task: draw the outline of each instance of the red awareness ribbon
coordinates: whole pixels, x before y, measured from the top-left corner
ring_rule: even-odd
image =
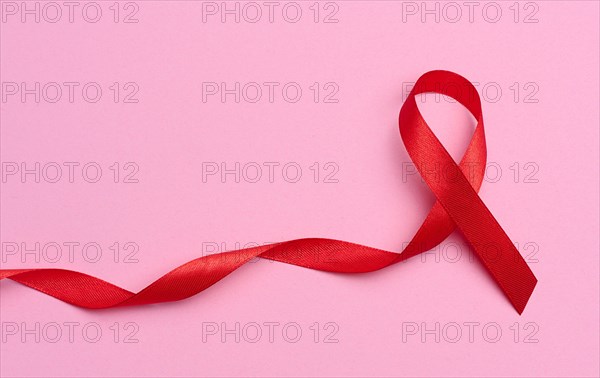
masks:
[[[169,272],[139,292],[133,293],[98,278],[75,271],[59,269],[0,269],[0,281],[7,278],[73,305],[90,309],[98,309],[176,301],[190,297],[206,289],[251,260],[258,257],[323,271],[341,273],[362,273],[376,271],[434,248],[450,235],[457,227],[520,315],[523,311],[538,281],[511,241],[477,194],[483,179],[487,155],[481,104],[477,91],[469,81],[457,74],[446,71],[432,71],[422,75],[416,83],[401,109],[399,119],[401,137],[412,160],[437,199],[425,220],[413,238],[400,254],[343,241],[319,238],[300,239],[205,256],[191,261]],[[424,120],[414,98],[421,93],[439,93],[455,99],[471,112],[477,122],[473,136],[460,163],[456,164]],[[443,167],[444,174],[432,175],[425,167]]]

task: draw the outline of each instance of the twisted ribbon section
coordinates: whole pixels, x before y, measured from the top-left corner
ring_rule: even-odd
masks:
[[[431,71],[420,77],[401,109],[399,119],[401,137],[412,160],[437,199],[425,220],[413,238],[400,254],[343,241],[318,238],[299,239],[201,257],[176,268],[137,293],[133,293],[98,278],[75,271],[59,269],[0,269],[0,280],[9,279],[76,306],[91,309],[97,309],[148,304],[182,300],[203,291],[251,260],[258,257],[323,271],[342,273],[362,273],[375,271],[407,259],[437,246],[457,228],[462,233],[519,314],[523,311],[535,287],[537,280],[509,238],[476,193],[482,184],[486,162],[486,146],[481,105],[478,93],[470,82],[457,74],[446,71]],[[460,163],[454,161],[426,123],[418,109],[415,96],[429,92],[438,93],[454,98],[472,113],[477,122],[472,138]],[[425,167],[432,165],[444,171],[444,175],[430,175]]]

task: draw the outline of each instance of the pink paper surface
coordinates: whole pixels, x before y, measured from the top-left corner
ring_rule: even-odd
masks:
[[[198,296],[182,302],[116,310],[85,311],[11,282],[0,283],[0,376],[599,376],[599,68],[599,5],[597,1],[467,2],[338,1],[334,2],[216,2],[210,1],[1,2],[1,216],[2,268],[66,268],[91,274],[135,292],[176,266],[208,253],[303,237],[330,237],[400,252],[433,205],[433,196],[413,168],[398,133],[397,114],[413,82],[428,69],[450,69],[475,82],[482,96],[488,149],[488,167],[480,195],[536,273],[539,283],[522,317],[518,315],[457,233],[431,252],[375,273],[354,276],[324,273],[267,261],[251,262]],[[472,133],[473,120],[461,106],[430,94],[419,104],[429,123],[456,159],[460,157]]]

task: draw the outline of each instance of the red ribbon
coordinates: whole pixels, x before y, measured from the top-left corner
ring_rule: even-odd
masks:
[[[78,272],[60,269],[14,269],[0,270],[0,280],[8,278],[63,301],[83,308],[96,309],[147,304],[181,300],[203,291],[247,262],[258,257],[323,271],[343,273],[361,273],[375,271],[417,255],[436,246],[458,228],[520,315],[531,296],[537,280],[511,241],[477,194],[482,182],[486,161],[486,147],[481,105],[478,93],[470,82],[457,74],[446,71],[431,71],[420,77],[401,109],[399,119],[401,137],[410,156],[437,200],[424,222],[411,241],[400,254],[338,240],[314,238],[294,240],[202,257],[189,262],[169,272],[138,293],[133,293],[100,279]],[[456,164],[424,120],[416,105],[415,96],[427,92],[434,92],[454,98],[471,112],[477,121],[473,136],[460,163]],[[423,167],[432,166],[443,167],[444,175],[430,175]]]

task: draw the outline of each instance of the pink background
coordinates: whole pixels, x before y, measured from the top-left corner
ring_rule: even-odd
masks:
[[[77,170],[73,184],[64,177],[57,183],[22,181],[15,175],[2,182],[1,209],[2,268],[58,267],[90,273],[131,290],[139,290],[173,267],[203,254],[203,243],[264,243],[304,237],[330,237],[397,251],[412,237],[433,203],[433,196],[416,175],[403,180],[403,162],[410,162],[398,134],[397,115],[403,100],[403,84],[432,69],[450,69],[473,81],[503,90],[499,101],[483,101],[489,160],[502,169],[501,179],[484,182],[480,195],[512,239],[524,253],[538,252],[527,260],[540,281],[523,315],[519,317],[478,262],[429,254],[366,276],[334,275],[266,261],[250,263],[210,289],[184,302],[137,308],[93,312],[81,310],[11,282],[0,283],[2,333],[0,375],[11,376],[599,376],[598,106],[599,6],[596,1],[542,1],[518,4],[518,23],[514,19],[513,2],[496,2],[503,14],[495,24],[482,17],[480,2],[470,23],[465,7],[458,22],[449,22],[450,12],[437,23],[431,15],[422,23],[419,14],[403,19],[403,1],[338,1],[337,23],[313,22],[312,2],[298,2],[303,12],[299,23],[288,23],[281,16],[282,1],[271,24],[265,14],[258,23],[221,21],[215,15],[203,22],[201,1],[138,1],[137,23],[113,22],[112,2],[99,2],[104,14],[98,23],[87,23],[76,10],[74,22],[23,22],[11,15],[1,23],[1,79],[2,83],[97,82],[104,91],[100,101],[91,104],[78,97],[53,103],[10,95],[1,105],[1,159],[3,163],[96,162],[104,169],[99,183],[86,183]],[[286,103],[278,93],[273,102],[220,102],[216,95],[202,102],[202,82],[298,82],[304,92],[298,103]],[[287,183],[278,170],[272,184],[264,175],[258,183],[221,181],[215,176],[202,182],[202,162],[300,164],[304,174],[298,183]],[[422,109],[441,140],[456,157],[461,155],[473,126],[464,110],[429,96]],[[78,251],[73,262],[63,255],[59,262],[22,260],[6,252],[7,243],[62,243],[67,241],[102,245],[102,258],[96,263],[85,262]],[[52,323],[97,324],[103,335],[96,343],[84,339],[78,327],[71,343],[65,334],[55,344],[43,333],[39,342],[21,328],[42,329]],[[232,327],[279,322],[272,343],[265,334],[254,344],[249,338],[202,334],[207,323]],[[309,85],[334,81],[339,87],[338,103],[314,103]],[[109,87],[113,82],[138,84],[137,103],[114,103]],[[109,246],[117,242],[138,244],[137,263],[114,262]],[[112,163],[136,162],[138,183],[112,182]],[[312,163],[337,163],[336,183],[313,183]],[[297,323],[303,335],[295,344],[281,335],[282,326]],[[483,326],[502,330],[498,341],[482,335]],[[465,244],[455,233],[441,247]],[[335,7],[320,3],[319,21]],[[472,340],[466,335],[470,321],[478,324]],[[523,99],[532,88],[539,88],[532,103]],[[10,336],[4,327],[17,323],[19,332]],[[424,329],[434,329],[439,322],[440,341]],[[537,23],[522,22],[535,9]],[[536,183],[524,179],[537,166]],[[133,328],[137,343],[123,342]],[[453,342],[457,323],[463,336]],[[333,329],[335,343],[323,342]],[[519,163],[519,177],[515,181],[513,163]],[[316,343],[313,324],[321,328]],[[514,82],[521,90],[515,102]],[[115,342],[114,322],[121,330]],[[406,332],[417,324],[417,334]]]

